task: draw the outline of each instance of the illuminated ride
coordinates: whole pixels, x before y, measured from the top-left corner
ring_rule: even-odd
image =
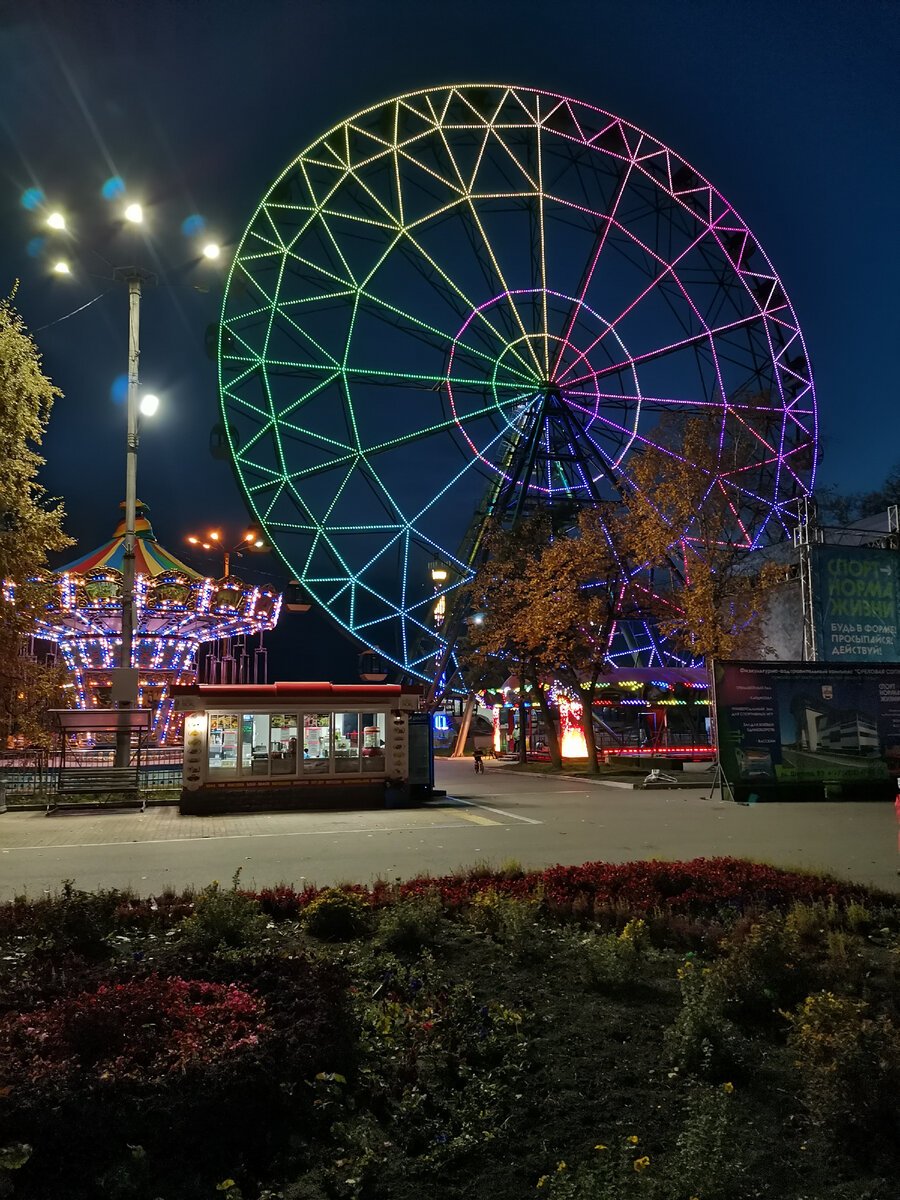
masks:
[[[135,584],[136,621],[132,665],[139,670],[138,706],[152,709],[150,738],[161,745],[179,740],[181,717],[173,716],[172,685],[194,683],[198,673],[198,649],[205,643],[218,643],[205,667],[214,682],[249,683],[252,672],[245,638],[275,628],[283,598],[272,588],[247,585],[234,575],[217,580],[204,577],[163,548],[156,539],[143,504],[137,504]],[[122,520],[110,541],[58,570],[41,574],[29,585],[35,602],[34,637],[56,643],[71,677],[75,707],[83,709],[109,707],[113,669],[119,666],[122,608],[121,586],[125,528]]]
[[[703,761],[714,756],[709,722],[708,675],[704,668],[655,666],[651,668],[621,666],[601,679],[593,702],[594,736],[598,754],[603,761],[648,758]],[[492,710],[492,751],[498,756],[517,753],[523,731],[530,758],[549,758],[543,714],[532,700],[532,684],[526,684],[522,693],[518,676],[510,676],[501,686],[484,690],[483,701]],[[566,758],[583,759],[589,757],[582,726],[583,699],[569,687],[556,682],[550,687],[550,699],[559,716],[559,739],[561,754]]]
[[[337,124],[298,156],[267,191],[240,241],[229,277],[219,333],[220,402],[231,453],[249,506],[273,545],[311,597],[352,635],[410,677],[430,678],[461,620],[456,594],[475,571],[487,522],[509,525],[540,506],[550,510],[557,530],[570,529],[581,506],[626,504],[634,487],[628,468],[634,450],[655,445],[666,414],[712,417],[719,431],[719,464],[708,485],[726,496],[740,545],[749,550],[781,538],[791,525],[790,504],[811,490],[816,462],[816,407],[810,364],[796,316],[773,265],[741,217],[703,176],[665,145],[624,120],[582,102],[531,89],[493,85],[443,86],[390,99]],[[610,660],[632,666],[683,665],[645,621],[622,622],[609,647]],[[445,564],[447,581],[432,589],[428,567]],[[673,531],[673,543],[690,544],[689,529]]]

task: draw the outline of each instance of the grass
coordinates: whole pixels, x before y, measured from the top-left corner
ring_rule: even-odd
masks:
[[[195,1200],[221,1194],[233,1200],[465,1200],[521,1200],[529,1195],[612,1200],[895,1200],[900,1157],[895,1097],[900,1081],[897,987],[900,973],[900,900],[860,889],[718,860],[527,872],[512,859],[498,869],[481,862],[454,877],[295,892],[286,885],[257,897],[219,884],[148,900],[116,892],[86,894],[69,884],[54,898],[0,905],[0,1196]],[[108,999],[94,1015],[97,989],[127,985],[122,995],[159,994],[155,979],[233,988],[239,1017],[224,1057],[194,1008],[191,1031],[177,1032],[178,1072],[165,1075],[166,1038],[149,1039],[139,1011],[111,1027]],[[739,869],[756,882],[751,905],[728,887]],[[140,1052],[126,1053],[131,1028],[141,1031]],[[53,1031],[52,1043],[36,1039],[35,1029]]]

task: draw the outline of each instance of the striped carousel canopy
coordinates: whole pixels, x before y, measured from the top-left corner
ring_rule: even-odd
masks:
[[[136,507],[135,574],[153,577],[175,570],[191,579],[200,579],[204,576],[182,562],[158,543],[147,515],[149,509],[139,501]],[[55,574],[83,574],[98,568],[109,568],[122,572],[124,559],[125,521],[123,516],[116,529],[112,539],[99,547],[62,567],[56,569]],[[120,507],[124,509],[124,502]]]

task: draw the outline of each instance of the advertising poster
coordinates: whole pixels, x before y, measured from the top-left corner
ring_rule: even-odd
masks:
[[[824,790],[825,785],[846,785],[851,793],[854,785],[887,784],[900,772],[900,665],[840,665],[828,663],[766,663],[733,661],[715,664],[715,698],[721,769],[730,784],[763,793],[782,793],[787,800],[793,788]],[[885,787],[872,790],[872,798],[878,798]]]
[[[895,550],[817,545],[812,550],[813,595],[816,612],[816,634],[818,657],[825,662],[896,662],[900,655],[900,640],[897,635],[900,600],[900,557]]]

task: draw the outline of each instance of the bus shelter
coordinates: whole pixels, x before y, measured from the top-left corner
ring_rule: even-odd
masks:
[[[63,801],[66,807],[85,805],[96,806],[98,801],[137,805],[143,812],[145,804],[140,787],[141,751],[151,728],[152,714],[150,708],[121,708],[117,709],[63,709],[51,710],[61,733],[55,795],[51,796],[47,811],[52,813]]]

